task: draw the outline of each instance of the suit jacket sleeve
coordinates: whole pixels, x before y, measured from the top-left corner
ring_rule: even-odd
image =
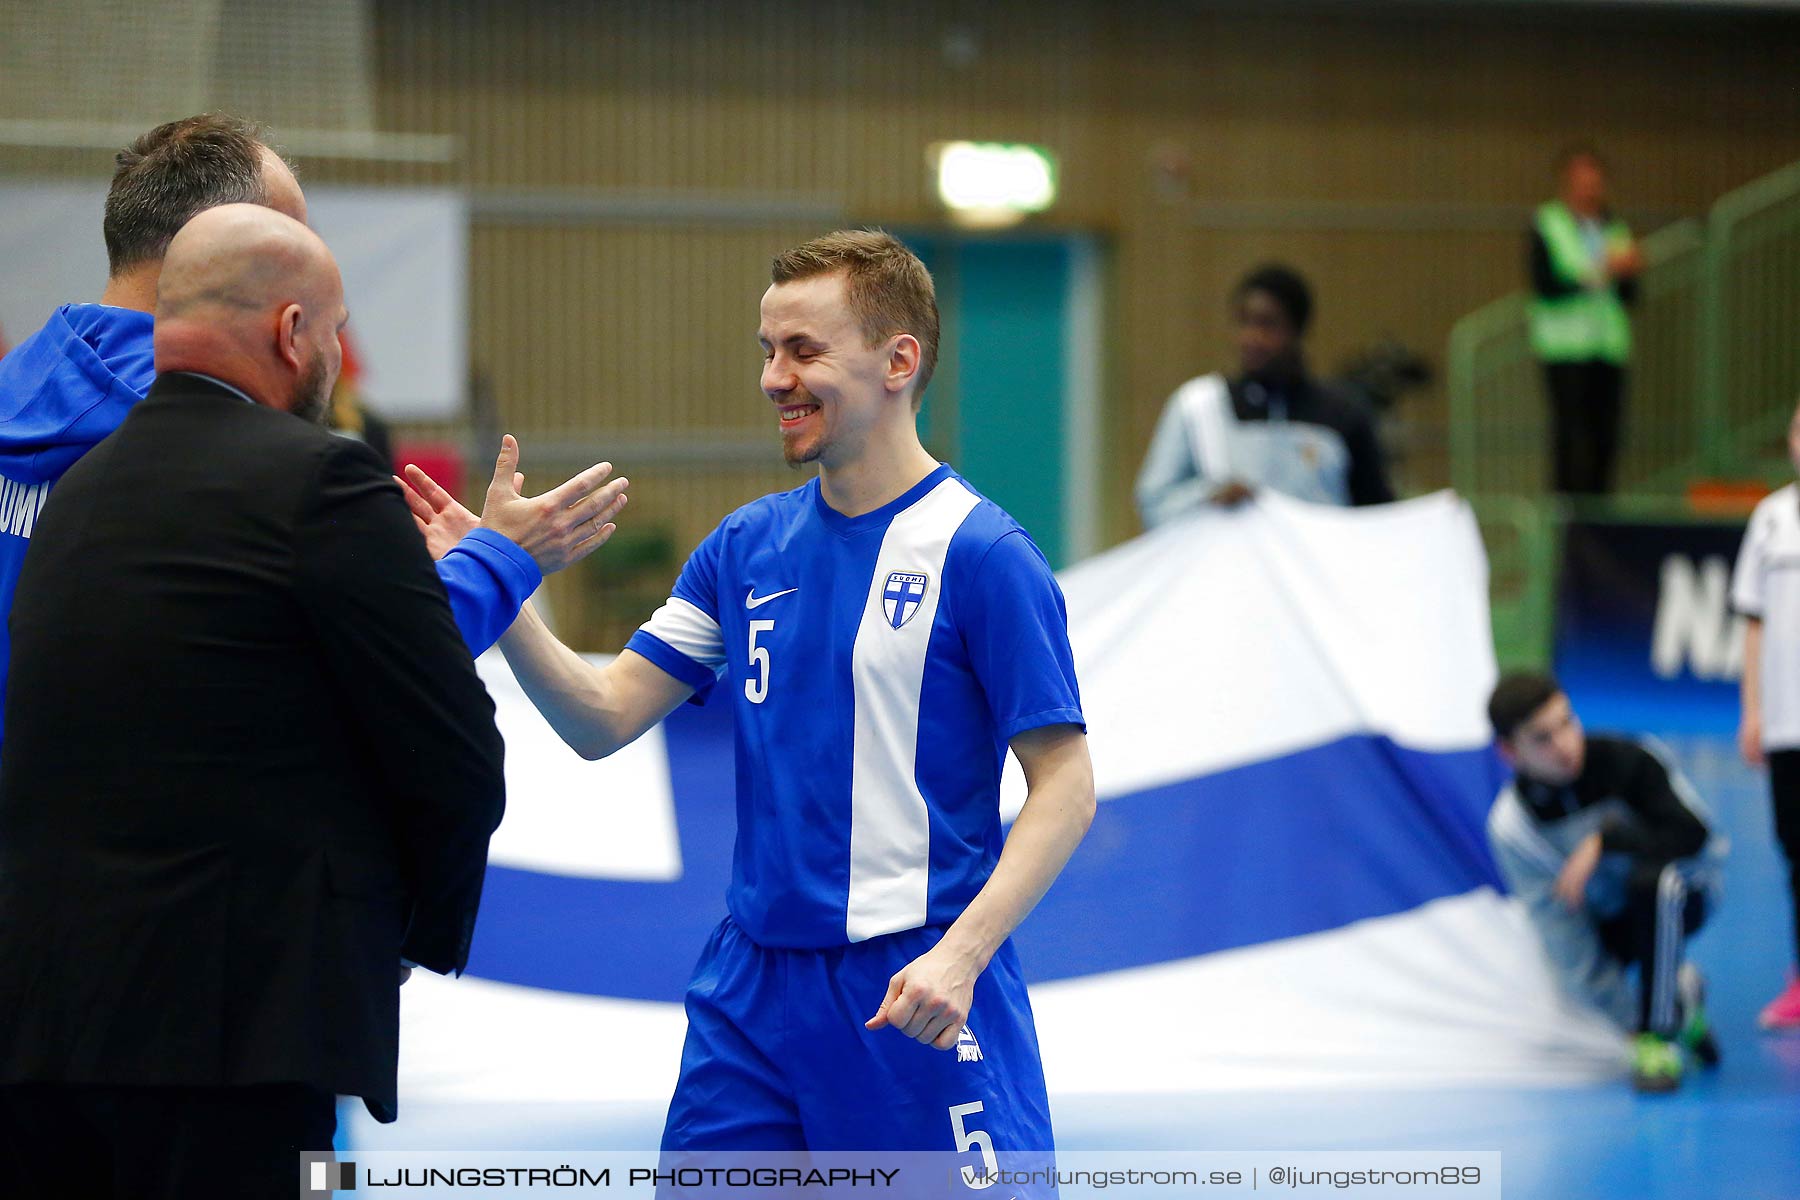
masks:
[[[504,810],[503,745],[494,721],[494,709],[451,614],[441,585],[398,491],[367,447],[346,440],[328,446],[297,518],[296,577],[300,598],[314,630],[347,727],[362,732],[378,777],[370,784],[393,807],[392,821],[414,904],[402,955],[440,974],[465,966],[485,871],[488,840]]]

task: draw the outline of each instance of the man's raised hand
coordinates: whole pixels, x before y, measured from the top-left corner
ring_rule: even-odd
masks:
[[[407,477],[394,476],[394,482],[399,485],[433,560],[439,560],[479,524],[479,519],[417,465],[409,464],[404,468]],[[520,475],[517,486],[522,487],[523,479]]]
[[[608,482],[613,465],[605,462],[595,464],[544,495],[530,499],[521,494],[523,476],[518,473],[519,446],[511,434],[504,436],[480,524],[508,537],[533,557],[546,576],[570,565],[602,546],[617,528],[609,521],[625,506],[628,480],[624,477]]]
[[[523,496],[524,476],[518,472],[519,445],[511,435],[504,436],[480,521],[416,465],[407,465],[405,480],[397,479],[433,558],[440,558],[478,524],[508,537],[532,557],[545,576],[571,565],[603,545],[616,530],[612,520],[626,504],[629,481],[624,477],[608,482],[613,466],[602,461],[539,497]]]

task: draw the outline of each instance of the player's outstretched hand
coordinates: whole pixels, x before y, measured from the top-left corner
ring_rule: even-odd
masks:
[[[608,482],[613,464],[600,462],[539,497],[523,496],[523,476],[518,473],[519,445],[511,435],[504,436],[480,524],[508,537],[534,558],[542,574],[549,575],[584,558],[605,543],[617,528],[610,520],[624,508],[629,480],[623,477]]]
[[[394,480],[400,487],[433,560],[439,560],[480,523],[479,519],[417,465],[409,464],[404,468],[407,477],[394,476]]]
[[[598,463],[541,497],[524,497],[525,476],[517,471],[519,448],[515,438],[505,435],[481,518],[477,517],[417,465],[407,464],[404,478],[395,476],[433,560],[440,559],[475,528],[483,525],[507,536],[533,557],[541,572],[547,575],[572,564],[603,545],[617,528],[609,522],[626,505],[627,478],[605,482],[612,469],[611,463]]]
[[[865,1023],[867,1029],[878,1030],[890,1026],[909,1037],[944,1051],[955,1047],[972,1005],[974,984],[980,968],[961,960],[941,942],[891,977],[885,998],[875,1016]]]

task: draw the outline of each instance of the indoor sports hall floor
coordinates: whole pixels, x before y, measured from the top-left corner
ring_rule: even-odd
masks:
[[[1800,1034],[1772,1038],[1755,1030],[1755,1013],[1782,982],[1788,937],[1782,869],[1771,835],[1763,778],[1738,761],[1728,734],[1694,735],[1666,739],[1733,840],[1725,903],[1694,944],[1693,955],[1708,973],[1711,1011],[1726,1057],[1716,1074],[1694,1074],[1676,1095],[1637,1097],[1626,1082],[1575,1089],[1257,1093],[1200,1091],[1140,1097],[1053,1096],[1060,1144],[1066,1147],[1100,1150],[1499,1150],[1506,1200],[1800,1200]],[[533,1118],[535,1148],[639,1150],[656,1144],[663,1116],[659,1106],[617,1106],[576,1110],[547,1106]],[[457,1140],[468,1146],[481,1134],[467,1127]]]

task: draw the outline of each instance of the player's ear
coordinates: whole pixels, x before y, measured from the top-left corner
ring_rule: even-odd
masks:
[[[887,391],[897,394],[904,391],[916,376],[922,360],[922,352],[919,342],[913,335],[903,333],[894,336],[889,344],[885,382]]]
[[[1511,768],[1517,769],[1519,762],[1511,739],[1499,737],[1496,741],[1496,747],[1502,760]]]

